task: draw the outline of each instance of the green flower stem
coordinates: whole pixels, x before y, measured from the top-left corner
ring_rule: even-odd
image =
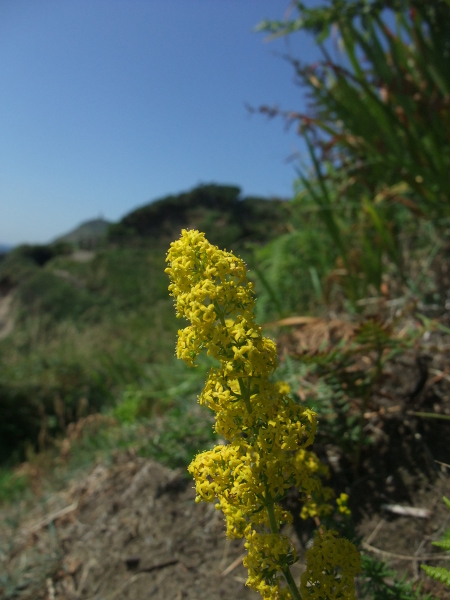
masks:
[[[272,533],[278,534],[279,531],[274,508],[274,503],[270,492],[266,486],[266,507],[269,518],[270,528]],[[281,570],[284,576],[292,596],[296,600],[303,600],[292,575],[289,566],[288,568]]]
[[[277,534],[279,533],[274,507],[274,503],[270,492],[266,486],[266,496],[265,494],[266,502],[266,508],[268,513],[271,532]]]
[[[290,591],[292,596],[293,596],[294,600],[302,600],[302,598],[299,590],[298,589],[293,577],[290,571],[289,567],[285,570],[283,570],[283,574],[285,578]]]
[[[269,519],[270,527],[272,533],[279,534],[278,524],[276,518],[273,499],[267,485],[266,486],[266,492],[265,496],[266,500],[266,507]],[[281,569],[292,596],[294,600],[303,600],[288,566],[286,569]],[[250,383],[247,390],[241,378],[238,379],[242,398],[244,399],[245,405],[249,413],[252,414],[252,408],[250,402]]]
[[[418,412],[411,411],[407,411],[407,414],[423,418],[429,418],[446,420],[450,420],[450,416],[438,413]]]
[[[252,414],[252,408],[250,400],[250,385],[246,388],[241,378],[238,379],[238,380],[240,388],[241,396],[244,401],[247,410],[249,414]]]
[[[224,328],[226,328],[225,317],[224,319],[225,310],[220,308],[220,306],[215,302],[213,302],[213,305],[217,316],[221,324]]]

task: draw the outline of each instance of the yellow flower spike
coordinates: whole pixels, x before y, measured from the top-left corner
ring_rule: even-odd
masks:
[[[327,470],[307,447],[313,443],[316,431],[316,417],[314,412],[295,403],[289,395],[289,386],[284,383],[271,383],[270,378],[278,364],[276,345],[272,340],[263,337],[261,327],[255,322],[253,285],[247,280],[246,267],[241,259],[210,244],[201,232],[183,230],[180,239],[171,244],[167,257],[167,272],[171,280],[169,290],[175,301],[177,317],[186,317],[191,324],[179,332],[177,356],[193,366],[198,355],[203,349],[221,363],[219,367],[211,370],[199,402],[216,412],[215,430],[228,442],[195,456],[188,469],[196,480],[196,501],[216,502],[215,507],[224,513],[228,537],[245,537],[248,554],[244,562],[249,572],[247,585],[259,592],[267,600],[303,600],[290,572],[290,567],[296,559],[295,549],[289,539],[280,533],[280,527],[292,521],[292,515],[279,504],[293,484],[298,487],[305,500],[301,516],[320,516],[332,512],[332,491],[322,485],[320,477],[326,476]],[[344,549],[342,568],[342,598],[354,598],[352,574],[355,570],[357,551],[348,541],[336,539],[334,532],[326,532],[313,548],[323,548],[326,565],[336,565],[335,557]],[[309,551],[307,578],[302,584],[303,598],[321,598],[315,592],[341,585],[320,570],[316,549]],[[345,510],[345,499],[342,495],[337,502],[341,512]]]

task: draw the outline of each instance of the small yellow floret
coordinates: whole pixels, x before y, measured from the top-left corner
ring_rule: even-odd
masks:
[[[341,493],[339,498],[336,501],[338,508],[339,512],[344,515],[349,516],[351,515],[351,511],[347,504],[349,498],[348,494],[344,493]]]

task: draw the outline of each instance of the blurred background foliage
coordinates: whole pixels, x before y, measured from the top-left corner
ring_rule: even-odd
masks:
[[[323,60],[311,65],[288,55],[299,84],[309,100],[309,111],[305,114],[262,106],[260,111],[272,117],[278,115],[297,125],[299,134],[306,140],[309,152],[309,165],[300,168],[294,205],[299,214],[309,216],[295,229],[300,230],[297,257],[307,263],[311,283],[327,304],[338,287],[347,304],[355,308],[358,300],[381,292],[384,278],[389,276],[393,294],[427,292],[428,281],[420,281],[421,289],[415,289],[418,261],[410,261],[411,254],[422,253],[422,262],[428,269],[438,250],[449,251],[450,204],[449,179],[450,161],[450,10],[447,0],[419,1],[352,2],[333,0],[328,5],[309,9],[300,2],[287,22],[263,22],[258,28],[274,36],[288,36],[302,30],[314,36],[323,56]],[[311,225],[321,233],[322,261],[305,256],[305,248],[312,250],[306,231]],[[436,298],[442,302],[445,291],[436,280],[434,284]],[[327,278],[326,289],[317,287],[317,273],[320,279]]]

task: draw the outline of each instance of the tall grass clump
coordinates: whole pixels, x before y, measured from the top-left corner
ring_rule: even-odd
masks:
[[[411,267],[411,258],[417,257],[426,269],[438,251],[447,252],[450,218],[450,195],[448,181],[450,161],[450,4],[445,0],[422,2],[414,0],[376,1],[355,1],[331,0],[312,9],[297,1],[288,21],[264,21],[258,28],[275,36],[287,36],[302,31],[314,35],[323,58],[312,65],[290,57],[300,84],[305,90],[309,103],[306,113],[290,111],[283,116],[298,124],[298,131],[306,143],[309,155],[309,165],[299,169],[297,204],[299,213],[314,211],[327,231],[326,254],[332,253],[332,262],[319,267],[318,274],[330,280],[355,308],[359,299],[380,293],[387,279],[394,295],[408,289],[417,294],[424,290],[414,284],[417,274]],[[433,283],[439,302],[445,301],[437,281]],[[262,111],[272,116],[281,112],[262,106]],[[339,49],[332,51],[330,37],[332,32]],[[309,265],[317,270],[317,260]]]

